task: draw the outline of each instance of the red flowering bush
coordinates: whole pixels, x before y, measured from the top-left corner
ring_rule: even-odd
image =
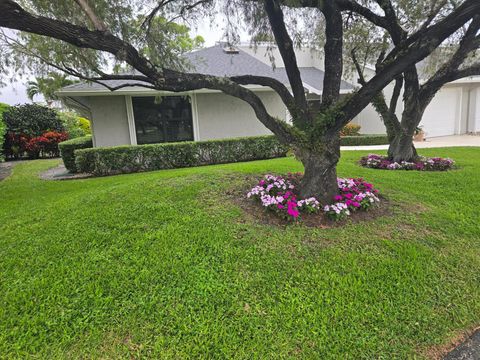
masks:
[[[59,156],[59,152],[58,145],[59,143],[68,139],[68,134],[64,132],[47,131],[41,135],[33,137],[23,134],[16,134],[11,132],[7,133],[6,140],[6,149],[10,149],[6,156],[16,158],[22,157],[25,153],[29,158],[50,157],[55,157]]]

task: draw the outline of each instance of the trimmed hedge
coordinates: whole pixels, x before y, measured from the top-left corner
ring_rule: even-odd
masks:
[[[384,145],[388,144],[388,140],[387,135],[361,135],[357,136],[347,136],[341,137],[341,146],[355,146],[376,145]]]
[[[75,150],[75,156],[76,166],[79,172],[91,173],[99,176],[157,170],[236,162],[282,157],[286,156],[288,148],[280,144],[274,136],[253,137],[195,142],[166,143],[132,146],[122,146]]]
[[[76,173],[77,169],[75,163],[75,150],[80,149],[92,148],[93,146],[92,138],[89,134],[88,136],[81,137],[73,139],[59,143],[59,147],[61,156],[66,167],[69,172]]]

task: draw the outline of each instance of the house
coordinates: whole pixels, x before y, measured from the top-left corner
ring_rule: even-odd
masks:
[[[241,100],[214,90],[204,89],[182,93],[163,92],[136,86],[127,86],[113,92],[98,83],[77,83],[64,88],[57,93],[67,103],[87,113],[91,120],[94,146],[130,145],[180,141],[199,141],[223,138],[262,135],[271,133],[257,119],[249,105]],[[273,77],[288,86],[288,80],[278,50],[267,46],[260,46],[255,49],[248,46],[226,47],[222,44],[217,45],[187,54],[193,71],[217,76],[258,75]],[[480,79],[467,79],[446,85],[427,109],[423,125],[427,136],[439,136],[480,131]],[[297,58],[308,101],[319,102],[322,92],[324,72],[321,52],[313,49],[302,49],[297,51]],[[254,85],[246,86],[261,98],[270,114],[285,121],[289,121],[289,115],[279,96],[270,88]],[[384,126],[375,110],[370,105],[352,121],[362,126],[362,133],[385,133]],[[341,94],[348,94],[354,90],[354,80],[346,76],[341,85]],[[128,85],[128,81],[113,80],[108,82],[110,86]],[[392,90],[391,84],[385,90],[387,97]],[[399,101],[398,113],[402,110]],[[275,64],[272,68],[272,58]]]

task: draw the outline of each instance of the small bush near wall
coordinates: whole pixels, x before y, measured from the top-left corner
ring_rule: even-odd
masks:
[[[59,111],[58,116],[62,123],[65,129],[68,134],[70,139],[81,137],[91,134],[90,127],[90,122],[86,119],[77,115],[75,112],[65,111]]]
[[[358,136],[341,136],[341,146],[354,146],[375,145],[383,145],[388,144],[388,139],[386,135],[362,135]]]
[[[340,132],[341,136],[360,136],[360,132],[361,126],[356,124],[350,123],[349,123],[343,127]]]
[[[77,172],[75,164],[75,157],[74,150],[81,149],[92,148],[93,144],[91,136],[87,136],[81,137],[66,141],[62,142],[58,145],[60,150],[60,153],[64,163],[67,170],[73,173]]]
[[[96,175],[110,175],[114,174],[187,167],[235,162],[273,158],[286,156],[288,148],[280,144],[274,136],[253,137],[195,142],[168,143],[134,146],[124,146],[75,150],[76,169],[80,172],[92,173]]]

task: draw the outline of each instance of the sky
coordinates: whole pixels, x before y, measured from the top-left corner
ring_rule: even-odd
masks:
[[[0,87],[0,102],[12,105],[26,103],[31,103],[26,94],[26,88],[25,83],[30,80],[34,80],[34,75],[29,78],[25,78],[19,81],[12,83],[7,83],[7,87]],[[205,46],[212,46],[218,41],[222,41],[223,31],[223,23],[220,19],[216,19],[214,24],[212,25],[209,20],[203,21],[198,24],[197,28],[191,30],[191,36],[201,35],[205,40]],[[242,41],[247,41],[246,33],[240,35]],[[43,97],[35,97],[34,101],[43,101]]]

